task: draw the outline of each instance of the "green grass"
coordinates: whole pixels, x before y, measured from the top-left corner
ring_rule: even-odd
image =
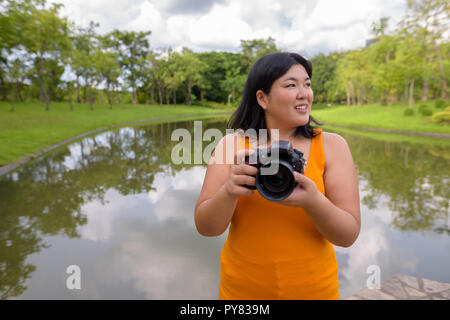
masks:
[[[339,134],[344,134],[346,133],[379,141],[398,143],[403,142],[419,145],[437,145],[450,147],[450,139],[444,139],[432,137],[390,133],[367,131],[363,130],[359,130],[349,127],[339,127],[328,125],[322,126],[325,131],[330,131],[335,132]]]
[[[10,111],[11,107],[8,102],[0,102],[0,166],[15,162],[24,157],[28,157],[38,151],[77,135],[95,129],[132,121],[163,116],[184,115],[194,115],[190,118],[181,118],[177,120],[182,121],[206,117],[210,114],[230,111],[230,109],[223,110],[197,106],[175,105],[136,105],[114,105],[111,111],[108,105],[94,105],[94,111],[89,110],[89,104],[74,104],[74,111],[70,111],[68,103],[52,103],[49,112],[45,111],[45,105],[40,103],[17,103],[14,113]],[[175,120],[163,119],[161,120],[151,121],[147,123],[161,123]]]
[[[74,111],[70,111],[68,103],[52,103],[49,111],[45,112],[45,105],[41,103],[17,103],[15,112],[10,112],[10,104],[6,102],[0,102],[0,166],[15,162],[22,158],[31,156],[36,152],[57,143],[97,128],[108,127],[126,122],[163,116],[192,114],[192,118],[166,119],[150,121],[145,123],[156,123],[197,119],[201,117],[193,114],[207,115],[212,113],[227,112],[233,111],[235,109],[222,105],[212,103],[209,107],[178,105],[136,105],[114,105],[111,111],[108,105],[94,105],[94,111],[90,111],[88,104],[74,104]],[[418,111],[419,105],[426,104],[434,112],[442,111],[434,108],[434,101],[416,103],[414,116],[408,117],[402,115],[406,107],[397,104],[390,108],[376,104],[357,106],[346,106],[328,107],[324,105],[316,105],[316,110],[313,105],[312,115],[317,119],[329,125],[337,124],[351,127],[364,127],[381,128],[393,130],[450,134],[450,125],[439,125],[431,122],[430,117],[424,117]]]
[[[414,115],[409,117],[403,115],[404,110],[408,108],[399,104],[394,104],[391,108],[377,104],[370,104],[359,106],[344,106],[330,107],[318,110],[314,110],[314,104],[312,110],[312,114],[317,120],[322,121],[328,124],[338,124],[353,127],[366,127],[405,131],[450,134],[450,125],[440,125],[432,122],[429,117],[425,117],[418,111],[419,105],[426,104],[434,113],[442,110],[434,109],[434,101],[427,102],[416,102],[414,110]]]

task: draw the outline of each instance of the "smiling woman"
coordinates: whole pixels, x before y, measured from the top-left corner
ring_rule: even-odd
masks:
[[[349,148],[345,140],[338,135],[325,132],[310,125],[311,121],[318,124],[310,115],[313,98],[311,86],[312,68],[310,62],[298,54],[290,53],[273,53],[265,56],[255,63],[246,81],[242,103],[231,119],[230,126],[234,129],[268,129],[270,143],[276,142],[276,136],[270,137],[272,130],[278,130],[279,139],[289,141],[294,148],[302,151],[308,161],[303,174],[292,172],[297,184],[290,196],[280,201],[270,201],[245,186],[255,186],[255,175],[260,172],[253,166],[237,161],[241,154],[249,155],[248,144],[238,135],[239,146],[233,149],[236,161],[232,164],[209,163],[202,189],[195,208],[195,221],[198,232],[206,236],[216,236],[221,234],[230,226],[229,233],[221,254],[221,281],[219,291],[219,299],[339,299],[338,267],[333,245],[348,247],[354,243],[360,231],[360,209],[357,174]],[[215,150],[229,147],[237,136],[231,134],[224,137]]]

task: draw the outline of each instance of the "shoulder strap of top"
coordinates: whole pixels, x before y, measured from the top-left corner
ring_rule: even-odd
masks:
[[[323,173],[323,171],[325,167],[325,159],[323,145],[323,132],[321,128],[315,128],[314,131],[316,135],[312,140],[311,145],[310,153],[308,159],[308,167],[311,166],[315,167],[315,169],[320,169]]]

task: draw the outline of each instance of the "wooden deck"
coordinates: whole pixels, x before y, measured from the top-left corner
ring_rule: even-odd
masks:
[[[443,283],[423,278],[417,278],[406,275],[396,275],[381,283],[380,289],[365,289],[351,296],[344,299],[345,300],[450,300],[450,283]]]

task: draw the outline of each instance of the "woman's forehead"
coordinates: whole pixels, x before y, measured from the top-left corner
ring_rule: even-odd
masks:
[[[300,64],[295,64],[282,76],[279,79],[277,79],[282,81],[288,78],[304,79],[309,77],[304,67]]]

